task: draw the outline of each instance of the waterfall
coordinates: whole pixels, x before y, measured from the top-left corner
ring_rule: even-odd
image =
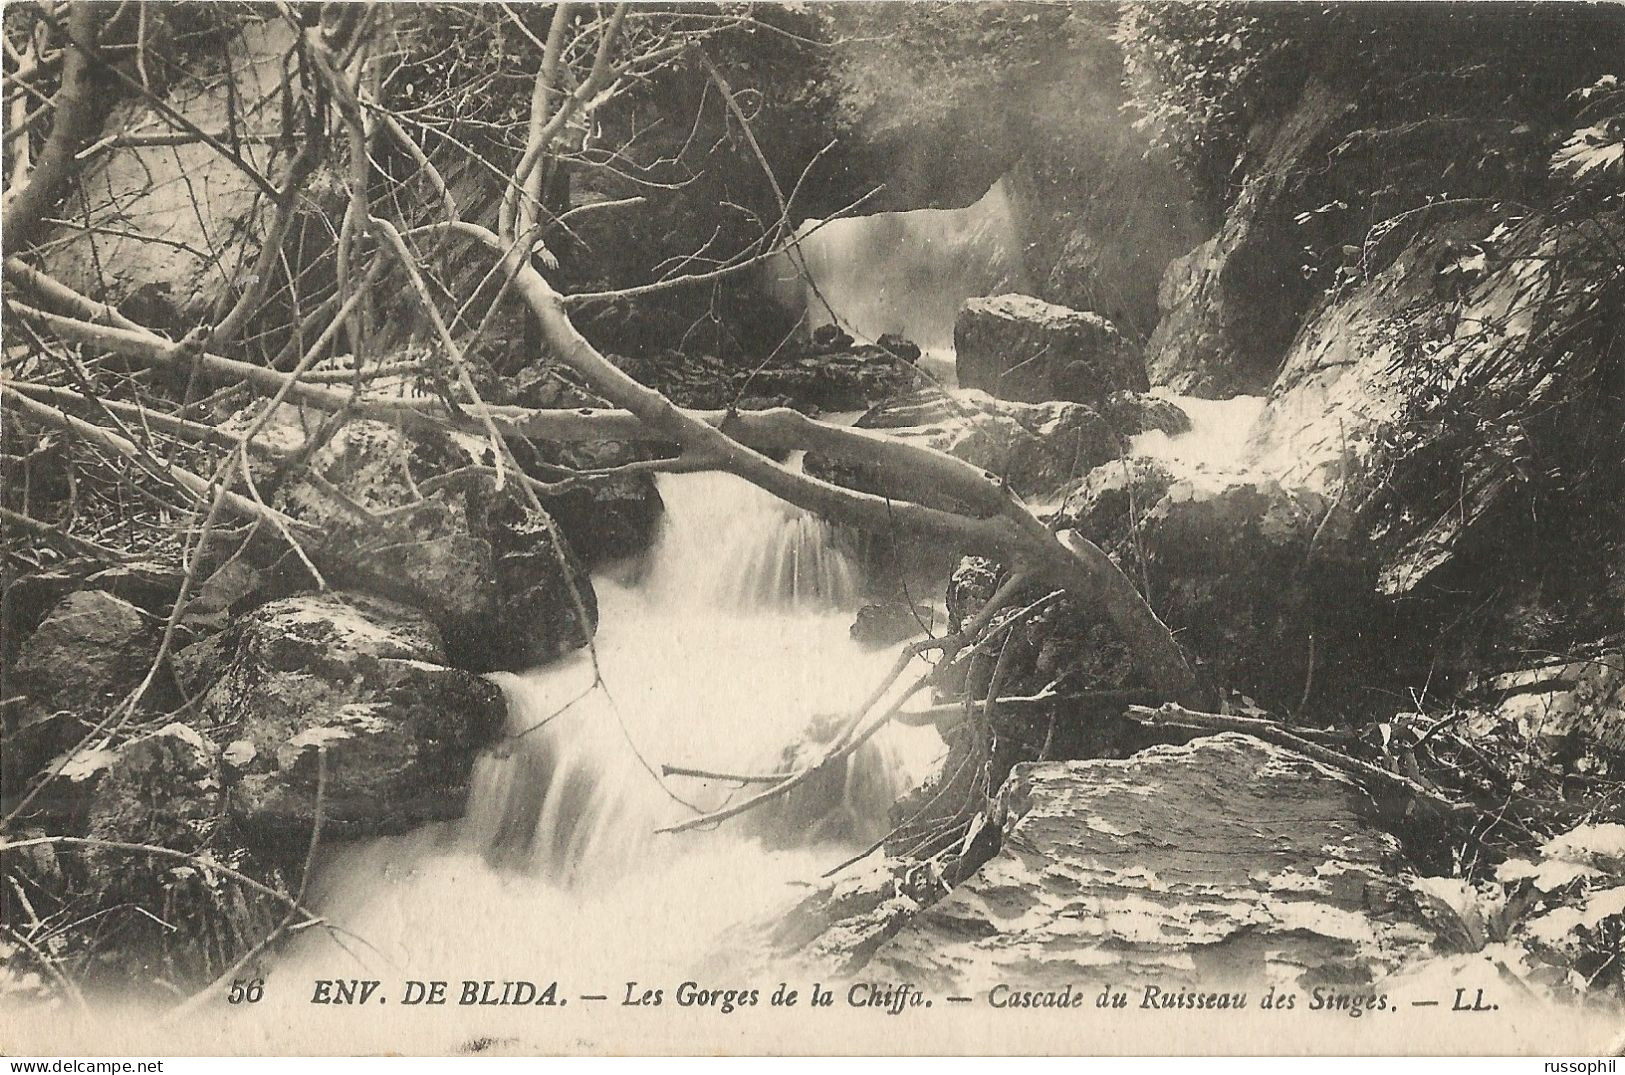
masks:
[[[666,479],[664,488],[678,491],[668,500],[665,529],[643,585],[648,600],[665,607],[710,608],[748,615],[781,608],[850,610],[856,603],[859,580],[854,564],[835,545],[832,525],[728,474],[703,473]]]
[[[782,256],[770,264],[781,299],[793,308],[807,310],[809,329],[831,322],[831,307],[845,328],[870,341],[886,333],[898,333],[923,348],[923,362],[939,379],[953,382],[953,324],[965,298],[1030,289],[1022,265],[1021,248],[1011,199],[1001,179],[976,204],[960,209],[927,209],[807,222],[800,227],[799,262]],[[801,265],[812,282],[802,278]]]
[[[848,638],[860,579],[824,524],[730,475],[694,474],[658,478],[668,515],[639,583],[627,585],[607,574],[596,579],[601,621],[595,644],[602,685],[595,690],[593,661],[586,651],[523,675],[495,675],[510,701],[508,737],[478,759],[464,819],[335,851],[321,869],[316,895],[324,912],[384,952],[404,976],[536,977],[538,966],[590,968],[603,981],[649,976],[658,967],[691,976],[713,961],[762,959],[760,951],[727,949],[736,925],[787,909],[823,873],[883,833],[894,797],[926,775],[946,747],[930,729],[887,728],[840,770],[786,801],[706,831],[660,835],[657,828],[695,816],[692,807],[712,811],[761,787],[659,774],[662,764],[745,773],[783,771],[787,747],[807,737],[820,715],[848,712],[886,675],[895,651],[864,651]],[[311,936],[278,968],[296,982],[345,962],[326,938]]]

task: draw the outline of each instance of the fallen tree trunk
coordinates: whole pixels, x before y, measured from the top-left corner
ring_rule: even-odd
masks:
[[[189,370],[219,382],[245,382],[265,394],[279,393],[308,406],[425,427],[451,428],[482,435],[493,426],[503,435],[562,440],[646,439],[674,444],[680,453],[667,464],[673,469],[714,469],[732,473],[797,506],[850,526],[944,540],[959,550],[995,558],[1036,582],[1058,588],[1101,610],[1121,635],[1147,685],[1165,697],[1197,704],[1197,679],[1169,632],[1121,570],[1100,549],[1074,531],[1052,532],[991,474],[934,449],[900,443],[881,434],[826,425],[787,409],[750,413],[688,411],[627,375],[591,346],[569,320],[561,297],[522,256],[484,228],[462,223],[421,228],[466,236],[519,263],[506,265],[520,294],[537,316],[556,355],[585,378],[595,391],[625,409],[534,410],[514,407],[468,406],[454,412],[438,399],[357,398],[356,392],[301,383],[278,371],[207,353],[193,341],[173,342],[155,333],[96,324],[14,303],[14,311],[64,340],[115,353],[146,365]],[[901,501],[847,489],[785,468],[762,452],[787,449],[813,449],[842,461],[881,467],[919,498]],[[932,500],[954,504],[953,508],[933,506]]]
[[[459,222],[415,228],[416,233],[450,232],[481,243],[502,259],[503,272],[512,274],[515,289],[535,315],[554,354],[583,377],[595,391],[632,412],[646,427],[717,469],[736,474],[788,502],[831,519],[871,530],[899,529],[916,535],[946,538],[958,548],[999,559],[1017,573],[1063,590],[1104,612],[1128,646],[1131,660],[1150,686],[1171,698],[1194,701],[1198,692],[1195,674],[1168,630],[1120,568],[1099,548],[1074,531],[1052,532],[989,473],[942,454],[933,475],[943,493],[996,507],[996,512],[980,518],[857,492],[787,469],[627,375],[596,350],[571,323],[563,297],[537,272],[526,254],[482,226]],[[907,461],[892,442],[884,442],[875,462],[889,474],[908,474]]]

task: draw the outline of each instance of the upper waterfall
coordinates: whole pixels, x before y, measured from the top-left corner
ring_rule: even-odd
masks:
[[[951,375],[954,325],[961,304],[969,297],[1028,289],[1012,201],[1002,179],[974,204],[961,209],[931,209],[805,222],[794,253],[779,256],[770,263],[781,299],[791,306],[806,309],[809,329],[833,321],[837,313],[844,328],[870,340],[887,333],[899,334],[920,346],[932,371]]]

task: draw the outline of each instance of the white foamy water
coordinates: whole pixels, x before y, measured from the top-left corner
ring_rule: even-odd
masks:
[[[827,222],[809,221],[803,225],[799,261],[783,256],[770,263],[780,294],[789,305],[807,310],[809,328],[832,322],[832,308],[844,329],[869,342],[886,333],[898,333],[922,348],[920,367],[945,386],[954,386],[953,329],[959,309],[966,298],[1028,290],[1010,197],[1000,180],[975,204],[959,209],[927,209],[844,218]],[[811,285],[800,274],[803,266]]]
[[[1130,454],[1182,465],[1199,465],[1214,469],[1241,468],[1248,462],[1249,434],[1266,402],[1265,397],[1243,395],[1221,400],[1178,395],[1159,388],[1152,393],[1175,403],[1191,420],[1191,430],[1172,437],[1160,430],[1152,430],[1135,436],[1129,447]]]
[[[330,852],[310,893],[323,916],[346,931],[335,939],[313,928],[278,958],[266,984],[266,1000],[249,1015],[227,1013],[228,1031],[282,1049],[310,1034],[311,1022],[345,1028],[347,1049],[398,1048],[402,1024],[356,1019],[308,1004],[317,978],[380,978],[393,984],[412,979],[570,980],[564,993],[600,992],[623,983],[765,973],[771,959],[753,928],[794,905],[823,874],[883,834],[894,797],[925,777],[945,747],[932,730],[889,726],[831,775],[776,805],[706,830],[664,835],[655,830],[752,795],[761,786],[660,774],[662,764],[749,775],[784,770],[786,749],[806,737],[821,715],[848,713],[885,676],[896,650],[864,651],[848,635],[859,593],[858,571],[833,545],[826,525],[730,476],[705,474],[660,476],[668,517],[639,586],[599,577],[598,685],[586,650],[526,675],[496,675],[510,705],[508,737],[478,759],[465,818]],[[422,1047],[440,1050],[514,1023],[508,1009],[457,1006],[421,1010]]]
[[[667,497],[664,533],[641,585],[648,605],[674,609],[719,609],[748,614],[766,613],[776,618],[785,608],[807,611],[849,610],[857,605],[860,577],[852,562],[835,546],[832,525],[732,476],[720,473],[700,473],[667,480],[662,488],[675,493]]]

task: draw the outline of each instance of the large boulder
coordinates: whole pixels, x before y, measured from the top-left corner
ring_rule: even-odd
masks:
[[[272,505],[309,530],[308,550],[330,585],[379,594],[424,610],[440,629],[453,664],[478,671],[523,670],[585,645],[596,625],[596,601],[590,581],[552,517],[529,506],[516,489],[520,476],[509,474],[499,488],[488,446],[476,438],[422,432],[410,436],[378,420],[351,420],[313,444],[324,416],[284,404],[264,427],[263,442],[284,460],[304,460],[291,475],[276,474]],[[255,408],[234,419],[234,425],[254,420]],[[284,556],[286,571],[303,572],[298,563]]]
[[[933,624],[933,611],[928,605],[911,603],[907,600],[889,600],[867,604],[859,608],[849,633],[853,641],[867,649],[880,649],[896,645],[926,632]]]
[[[1162,317],[1145,350],[1151,382],[1212,399],[1264,391],[1300,347],[1305,320],[1329,295],[1333,306],[1364,288],[1416,237],[1436,238],[1455,216],[1493,206],[1524,215],[1531,205],[1556,205],[1562,199],[1550,186],[1553,125],[1562,97],[1608,68],[1603,58],[1619,41],[1618,23],[1587,25],[1583,16],[1566,20],[1560,36],[1534,30],[1529,37],[1570,43],[1558,54],[1514,49],[1487,61],[1463,65],[1437,95],[1410,94],[1402,77],[1381,88],[1319,69],[1288,99],[1255,102],[1239,126],[1248,133],[1239,159],[1220,185],[1235,185],[1215,234],[1168,267],[1159,296]],[[1498,53],[1497,36],[1430,12],[1413,24],[1348,28],[1345,35],[1381,37],[1396,31],[1431,40],[1447,54]],[[1445,313],[1431,295],[1414,308],[1388,307],[1399,340],[1421,316]],[[1606,240],[1588,255],[1587,273],[1619,259]],[[1510,97],[1497,92],[1509,78],[1523,89]],[[1559,227],[1574,242],[1586,228]],[[1483,248],[1493,266],[1502,251]],[[1532,276],[1554,269],[1528,265]]]
[[[124,743],[101,766],[88,793],[84,828],[90,839],[128,846],[91,846],[73,877],[74,890],[107,916],[99,947],[88,954],[86,975],[109,985],[166,981],[181,986],[217,975],[260,940],[288,910],[285,905],[211,867],[220,866],[251,877],[274,889],[287,887],[278,867],[238,847],[228,824],[219,749],[192,725],[173,722]],[[160,847],[188,857],[153,855],[136,848]],[[132,906],[153,908],[163,918],[128,912]]]
[[[1298,989],[1333,985],[1358,990],[1430,951],[1435,935],[1400,877],[1400,846],[1373,825],[1373,803],[1351,779],[1298,754],[1233,733],[1183,745],[1154,747],[1125,760],[1030,764],[1016,768],[1002,796],[1007,813],[1001,850],[968,880],[878,946],[864,973],[970,994],[1003,983],[1033,989],[1117,987],[1138,1006],[1143,990],[1251,988],[1267,983]]]
[[[1324,557],[1340,553],[1347,536],[1348,516],[1329,498],[1285,487],[1254,472],[1192,469],[1174,477],[1161,497],[1146,507],[1144,543],[1149,560],[1169,576],[1242,571],[1277,571],[1298,566],[1295,561],[1314,552]],[[1317,533],[1321,540],[1313,549],[1309,548]]]
[[[1370,253],[1371,268],[1317,300],[1269,363],[1280,368],[1233,472],[1207,471],[1158,459],[1103,466],[1068,490],[1064,520],[1149,577],[1154,603],[1195,652],[1218,662],[1214,672],[1289,706],[1297,689],[1400,678],[1447,688],[1478,668],[1507,666],[1503,649],[1571,651],[1573,639],[1617,632],[1625,576],[1618,570],[1625,430],[1616,354],[1586,326],[1617,300],[1622,279],[1614,262],[1593,255],[1625,233],[1618,213],[1599,212],[1579,228],[1534,218],[1507,221],[1488,208],[1445,207],[1417,214],[1415,226]],[[1256,344],[1263,321],[1237,306],[1232,328]],[[1269,294],[1221,276],[1208,287],[1234,287],[1233,303]],[[1238,370],[1232,347],[1212,350],[1215,370]],[[1259,225],[1264,210],[1256,205],[1230,223]],[[1312,90],[1302,108],[1331,106]],[[1257,388],[1261,366],[1240,387]]]
[[[1073,310],[1024,295],[1010,294],[967,300],[955,322],[954,337],[958,382],[962,388],[980,389],[1002,399],[1032,402],[1063,400],[1094,403],[1119,390],[1144,391],[1148,386],[1144,367],[1115,326],[1099,315]]]
[[[72,197],[74,226],[65,228],[44,254],[43,268],[57,279],[121,307],[128,316],[152,327],[180,332],[207,320],[229,292],[231,274],[221,269],[253,258],[271,220],[265,195],[235,164],[211,146],[195,141],[107,147],[88,158],[79,180],[83,195]],[[176,12],[152,20],[150,47],[176,48],[166,37],[184,28],[192,38],[211,38],[215,64],[231,72],[231,79],[199,74],[156,86],[167,106],[203,132],[237,131],[244,122],[243,102],[269,100],[280,91],[285,57],[295,45],[297,31],[282,20],[247,21],[234,31],[208,25],[214,16]],[[272,141],[245,139],[232,146],[248,166],[281,185],[289,157]],[[125,132],[141,125],[151,113],[149,103],[138,99],[115,105],[106,129]],[[266,114],[250,127],[275,129]],[[153,65],[156,79],[169,77],[167,65]]]
[[[1163,498],[1176,480],[1175,469],[1162,461],[1142,456],[1132,456],[1125,459],[1097,466],[1066,489],[1058,513],[1065,526],[1078,532],[1109,552],[1130,556],[1138,555],[1133,543],[1136,528],[1143,525],[1144,513]]]
[[[0,603],[0,661],[13,668],[25,641],[63,599],[80,590],[102,591],[131,604],[161,621],[170,611],[186,575],[179,562],[177,544],[173,561],[163,553],[113,564],[91,557],[78,557],[53,563],[40,569],[21,573],[6,581]],[[39,550],[44,539],[11,531],[6,536],[26,543],[29,550]],[[7,479],[0,473],[0,485]]]
[[[422,822],[461,816],[475,754],[499,734],[506,711],[499,688],[479,676],[445,666],[445,653],[435,626],[422,614],[391,602],[354,593],[331,592],[291,597],[269,603],[233,621],[225,631],[185,649],[175,659],[177,671],[188,691],[197,695],[196,712],[213,738],[228,749],[230,811],[244,829],[274,838],[304,839],[315,818],[320,788],[324,822],[332,835],[350,836],[400,830]]]
[[[18,787],[58,752],[72,745],[141,682],[156,655],[158,636],[147,616],[132,604],[101,590],[84,590],[69,595],[54,606],[24,643],[6,678],[6,693],[22,700],[5,706],[4,775],[8,787]]]

